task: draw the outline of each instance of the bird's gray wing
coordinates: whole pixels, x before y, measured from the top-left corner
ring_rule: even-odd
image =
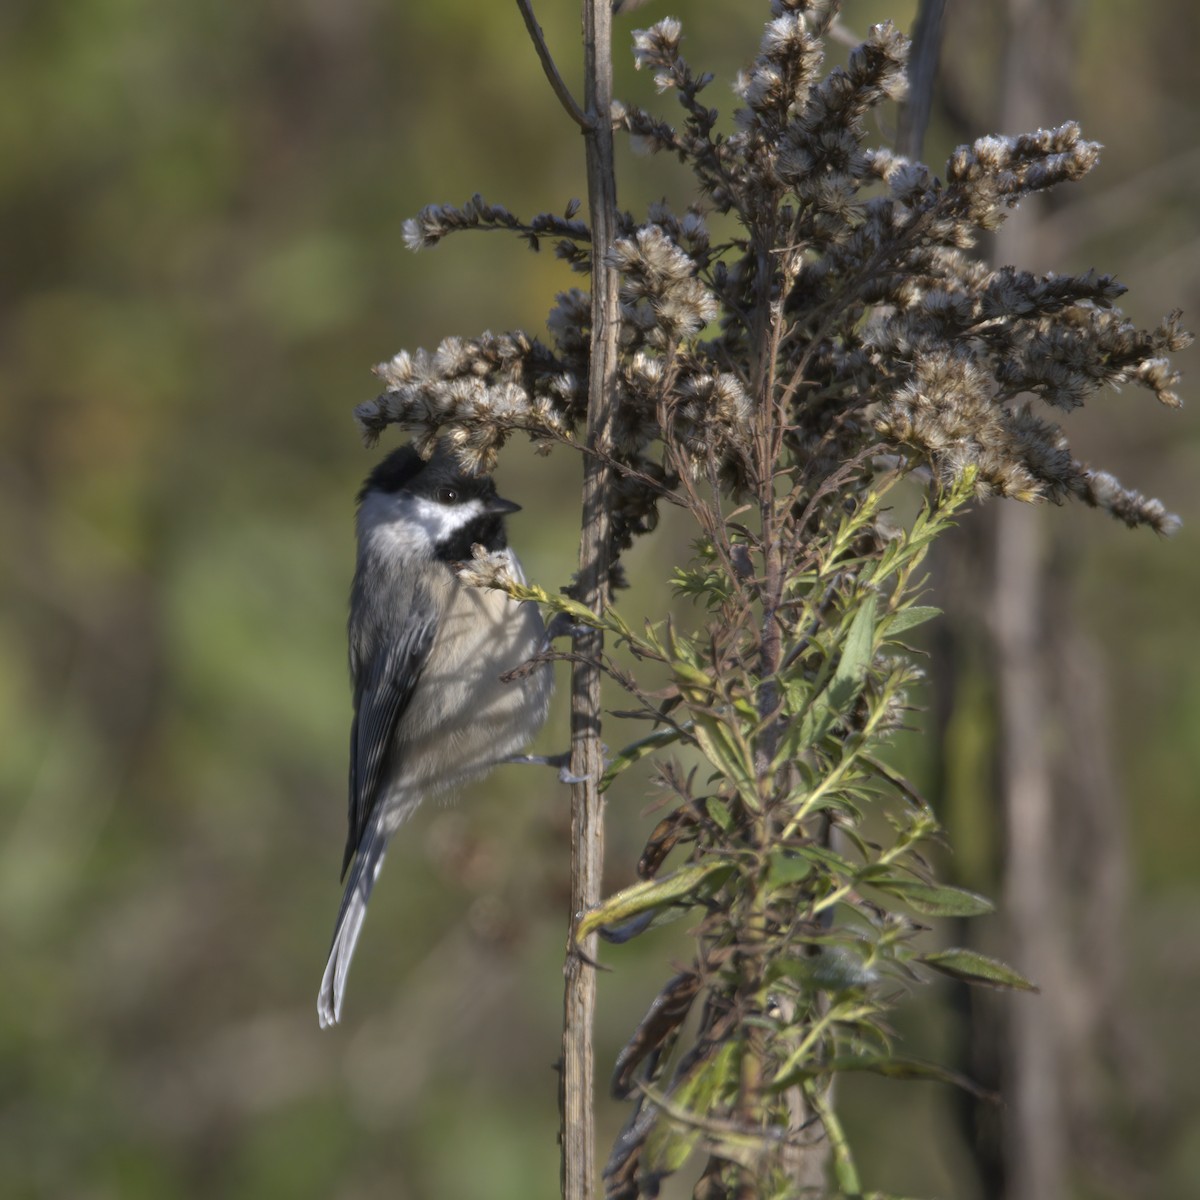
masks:
[[[397,640],[380,642],[365,661],[357,664],[354,673],[354,715],[351,734],[349,786],[349,828],[342,869],[343,878],[372,821],[378,803],[381,777],[398,723],[409,705],[426,663],[436,634],[437,618],[434,606],[417,600],[408,615],[403,633]]]

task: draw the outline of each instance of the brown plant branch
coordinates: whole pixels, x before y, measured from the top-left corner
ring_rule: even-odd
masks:
[[[517,4],[549,83],[569,116],[585,133],[590,129],[589,119],[581,109],[561,76],[551,55],[542,30],[534,14],[530,0],[517,0]]]
[[[561,1099],[561,1183],[563,1200],[591,1200],[595,1193],[594,1053],[592,1044],[597,981],[588,961],[596,957],[596,935],[591,935],[576,949],[574,929],[578,917],[601,901],[604,799],[599,787],[604,768],[601,726],[602,633],[589,629],[576,640],[582,660],[573,665],[571,695],[571,773],[580,781],[572,787],[571,926],[566,954]],[[588,417],[585,444],[597,452],[584,457],[583,504],[577,596],[598,613],[606,600],[609,585],[612,471],[606,460],[611,452],[616,399],[620,280],[609,259],[616,232],[616,187],[613,161],[611,23],[610,0],[584,0],[585,95],[586,99],[585,147],[593,255]]]
[[[921,0],[913,27],[912,44],[908,68],[908,96],[900,111],[899,128],[896,141],[898,153],[917,161],[922,156],[924,139],[930,117],[942,38],[942,31],[946,0]]]

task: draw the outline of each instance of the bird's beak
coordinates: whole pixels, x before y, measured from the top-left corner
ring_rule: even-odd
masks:
[[[487,503],[486,509],[487,513],[499,515],[514,513],[520,511],[522,506],[504,498],[497,496],[493,496]]]

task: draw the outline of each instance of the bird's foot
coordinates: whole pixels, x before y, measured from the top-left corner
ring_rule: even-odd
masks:
[[[553,616],[546,627],[545,638],[547,645],[557,639],[565,637],[578,637],[587,631],[588,627],[573,621],[567,613],[560,612]]]
[[[571,756],[569,751],[554,755],[517,755],[506,758],[504,762],[517,765],[538,765],[557,768],[559,781],[567,785],[582,783],[587,781],[588,775],[579,775],[571,773],[569,768]]]

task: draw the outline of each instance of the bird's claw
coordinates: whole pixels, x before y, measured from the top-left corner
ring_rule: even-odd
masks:
[[[503,760],[507,763],[518,765],[539,765],[557,768],[559,781],[567,786],[587,782],[590,776],[586,774],[581,775],[570,772],[571,756],[569,752],[552,755],[516,755]],[[602,745],[602,753],[607,764],[607,747]]]
[[[548,644],[559,638],[566,637],[576,638],[586,632],[588,627],[573,621],[569,614],[560,612],[554,615],[550,620],[546,628],[545,638]]]

